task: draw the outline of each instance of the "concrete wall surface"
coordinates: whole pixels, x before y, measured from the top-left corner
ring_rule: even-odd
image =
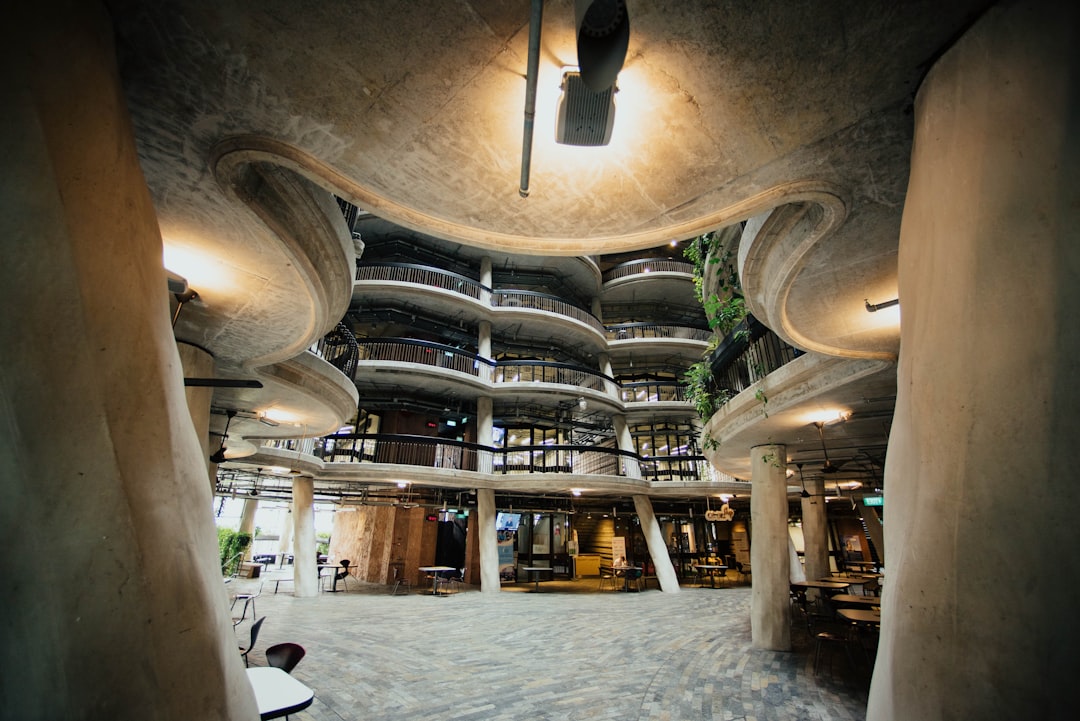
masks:
[[[1075,6],[1051,2],[1004,3],[992,9],[933,67],[918,96],[911,178],[902,227],[900,254],[901,347],[897,403],[888,452],[884,530],[889,559],[883,600],[881,642],[868,705],[868,719],[1074,719],[1075,649],[1080,636],[1073,599],[1061,589],[1080,575],[1074,514],[1080,499],[1072,450],[1080,433],[1080,215],[1077,104],[1080,97],[1077,31],[1080,21]]]
[[[238,652],[218,563],[205,456],[186,406],[181,365],[171,330],[161,243],[155,215],[138,162],[131,127],[117,79],[110,26],[104,11],[94,3],[49,2],[18,6],[6,19],[0,40],[0,235],[6,273],[0,288],[0,491],[0,547],[4,548],[0,643],[0,695],[5,719],[257,719],[259,713]]]

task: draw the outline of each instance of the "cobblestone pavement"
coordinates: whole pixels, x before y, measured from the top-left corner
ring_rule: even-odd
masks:
[[[472,588],[443,598],[424,595],[390,596],[388,587],[348,580],[349,590],[301,600],[285,590],[275,595],[270,582],[256,602],[258,615],[267,617],[250,658],[252,666],[265,665],[266,646],[286,640],[302,644],[308,653],[292,674],[315,690],[315,702],[306,710],[290,717],[299,721],[485,720],[583,720],[660,721],[810,719],[864,719],[868,680],[866,669],[853,670],[843,652],[828,656],[815,676],[809,638],[793,629],[795,651],[784,653],[750,648],[750,587],[685,587],[673,595],[653,590],[637,593],[596,592],[596,580],[543,582],[540,593],[524,593],[532,584],[520,584],[498,594],[483,594]],[[248,639],[251,613],[236,629],[238,639]],[[259,586],[258,580],[235,580],[232,591]]]

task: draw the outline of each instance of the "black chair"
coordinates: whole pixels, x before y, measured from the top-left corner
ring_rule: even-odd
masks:
[[[307,651],[299,644],[288,642],[273,645],[267,648],[265,654],[267,662],[269,666],[279,668],[290,673],[305,655]]]
[[[340,561],[341,570],[335,573],[333,580],[332,590],[337,592],[337,583],[339,580],[343,582],[343,590],[348,591],[348,586],[346,580],[350,575],[349,569],[351,564],[350,560],[345,559]]]
[[[250,642],[248,648],[239,647],[242,656],[245,662],[245,666],[249,665],[248,655],[254,646],[262,624],[266,617],[264,616],[253,623],[250,630]]]

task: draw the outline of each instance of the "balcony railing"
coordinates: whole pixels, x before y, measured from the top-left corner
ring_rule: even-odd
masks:
[[[358,263],[356,281],[382,281],[412,283],[460,293],[474,299],[479,299],[483,286],[477,281],[466,276],[432,267],[414,264],[394,263]]]
[[[496,448],[460,441],[433,437],[398,434],[338,434],[315,439],[312,454],[326,462],[373,464],[398,464],[418,467],[476,471],[486,467],[495,475],[509,475],[547,473],[602,475],[626,477],[629,462],[637,461],[647,478],[658,480],[698,480],[708,465],[700,456],[653,458],[642,458],[635,454],[608,447],[565,445],[536,445]]]
[[[606,327],[605,334],[609,340],[618,340],[656,338],[664,338],[687,339],[707,342],[712,338],[711,330],[691,327],[650,323],[625,323]]]
[[[673,381],[658,381],[624,382],[620,383],[621,400],[626,403],[643,402],[686,401],[685,384]]]
[[[604,327],[591,313],[558,297],[532,291],[520,290],[496,290],[492,292],[491,300],[493,307],[510,308],[525,308],[539,310],[572,318],[592,327],[600,333],[604,333]]]
[[[703,481],[718,480],[713,478],[714,470],[704,456],[665,456],[663,457],[643,457],[638,463],[643,477],[656,482],[670,481]]]
[[[616,387],[615,379],[604,375],[598,371],[562,363],[539,361],[514,360],[497,362],[493,381],[497,383],[520,382],[537,382],[572,385],[582,388],[595,390],[606,393],[613,393]]]
[[[603,283],[634,275],[655,272],[675,272],[692,276],[694,268],[692,264],[684,261],[680,261],[668,258],[657,258],[653,259],[639,259],[620,264],[610,269],[604,273],[602,279]]]
[[[488,380],[494,363],[474,353],[450,346],[431,342],[404,338],[393,338],[389,339],[363,339],[358,341],[359,360],[413,363],[452,370]]]
[[[359,350],[357,341],[350,329],[343,323],[339,322],[335,328],[309,348],[311,352],[330,363],[352,380],[355,380]]]
[[[758,380],[805,353],[801,350],[788,344],[751,316],[746,321],[734,330],[724,341],[713,356],[712,369],[718,387],[736,394],[745,390]],[[749,340],[744,334],[749,329]]]

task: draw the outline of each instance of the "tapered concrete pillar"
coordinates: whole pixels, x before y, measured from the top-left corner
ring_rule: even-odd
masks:
[[[752,643],[755,648],[783,651],[790,650],[790,571],[786,466],[786,449],[784,445],[772,444],[753,447],[751,451],[752,472],[751,519],[753,538],[750,550],[753,579],[751,599],[751,621]]]
[[[292,535],[293,529],[291,505],[281,510],[281,517],[279,526],[281,530],[279,538],[278,552],[280,557],[288,554],[292,543]]]
[[[0,28],[0,245],[5,271],[0,293],[0,544],[4,550],[0,642],[0,694],[5,719],[257,719],[259,713],[239,655],[220,572],[205,454],[194,430],[183,385],[181,364],[172,332],[158,223],[141,172],[117,74],[109,15],[99,3],[43,1],[10,7]]]
[[[190,417],[207,463],[208,475],[211,491],[216,487],[216,465],[210,462],[208,457],[211,453],[209,432],[211,403],[214,389],[207,387],[185,387],[185,395]],[[187,343],[179,342],[177,346],[184,377],[205,378],[213,377],[215,365],[213,357],[203,349]]]
[[[493,278],[492,259],[488,256],[481,258],[479,282],[481,286],[479,297],[480,302],[486,306],[491,305],[491,293]]]
[[[886,463],[884,540],[888,553],[880,645],[868,705],[868,719],[1070,719],[1075,717],[1076,648],[1080,637],[1071,585],[1080,575],[1075,514],[1080,495],[1072,449],[1080,435],[1080,67],[1079,16],[1076,4],[1046,2],[995,4],[932,68],[917,96],[912,167],[902,223],[899,257],[901,333],[897,402]]]
[[[493,399],[488,396],[478,396],[477,401],[477,444],[486,447],[491,447],[493,443]],[[478,456],[477,471],[484,473],[493,473],[493,460],[491,451],[481,451]]]
[[[612,415],[613,426],[619,450],[635,455],[621,456],[620,461],[627,478],[641,478],[640,465],[636,456],[636,448],[624,415],[618,414]]]
[[[253,558],[253,553],[255,530],[255,516],[257,512],[259,503],[257,498],[248,498],[244,500],[238,532],[248,534],[251,538],[250,542],[244,550],[244,560],[249,561]]]
[[[801,499],[802,529],[804,544],[804,571],[807,579],[814,580],[830,576],[827,527],[827,505],[824,498],[824,482],[820,477],[805,480],[805,487],[810,497]]]
[[[680,592],[679,580],[671,561],[666,542],[658,523],[649,496],[639,494],[633,496],[635,507],[652,561],[655,569],[656,576],[662,591],[672,593]]]
[[[295,476],[292,482],[294,537],[293,549],[294,561],[294,596],[299,597],[315,597],[318,593],[318,573],[314,516],[314,480],[309,476]]]
[[[499,574],[498,546],[495,527],[496,509],[493,489],[478,489],[477,494],[477,502],[476,527],[469,530],[478,533],[479,554],[481,574],[481,592],[498,592],[502,589]]]

